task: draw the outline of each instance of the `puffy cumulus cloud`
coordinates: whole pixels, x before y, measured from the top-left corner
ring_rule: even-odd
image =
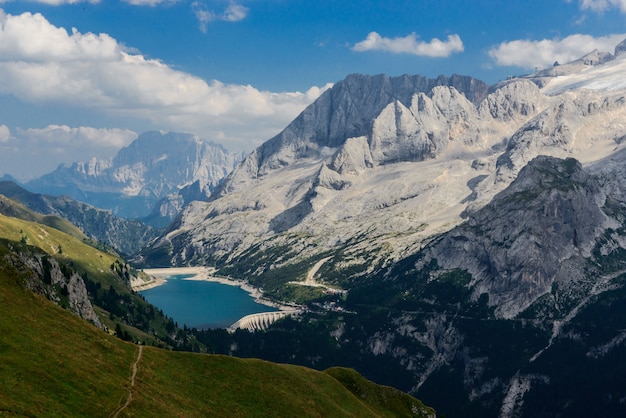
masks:
[[[613,8],[619,9],[622,13],[626,13],[626,0],[580,0],[580,6],[582,10],[591,10],[598,13],[601,13]]]
[[[90,150],[97,148],[105,150],[117,150],[127,145],[138,137],[137,133],[131,130],[123,129],[102,129],[90,127],[81,127],[73,128],[66,125],[50,125],[44,128],[29,128],[27,129],[17,128],[15,136],[19,140],[34,144],[42,145],[46,143],[65,148],[63,152],[67,152],[65,145],[75,148],[86,148]],[[96,154],[91,154],[90,157]]]
[[[389,38],[383,37],[376,32],[370,32],[365,40],[355,44],[352,49],[358,52],[377,50],[386,51],[394,53],[402,53],[420,56],[435,57],[447,57],[454,53],[461,52],[465,49],[463,43],[459,35],[454,34],[447,37],[447,40],[443,41],[437,38],[434,38],[428,42],[419,40],[418,36],[414,32],[404,37]]]
[[[202,32],[206,33],[208,24],[215,21],[237,22],[246,18],[250,9],[238,4],[232,3],[221,13],[219,13],[209,10],[205,4],[197,1],[192,3],[192,9],[200,24],[200,28]]]
[[[530,40],[516,40],[503,43],[489,50],[489,54],[496,64],[502,66],[515,66],[528,69],[538,67],[544,67],[552,65],[555,61],[565,63],[575,60],[596,49],[612,53],[616,45],[625,38],[626,34],[616,34],[597,38],[589,35],[575,34],[562,39],[545,39],[536,41]]]
[[[227,147],[233,149],[251,149],[250,144],[267,139],[267,132],[275,134],[316,98],[324,88],[314,88],[306,92],[292,92],[278,93],[260,90],[248,85],[228,85],[215,80],[208,82],[190,74],[173,69],[158,60],[147,58],[124,47],[108,34],[81,33],[74,29],[69,32],[50,23],[40,14],[26,13],[14,16],[0,12],[0,95],[11,95],[24,102],[78,107],[98,112],[107,112],[110,116],[151,122],[150,128],[193,132],[211,139],[212,133],[226,132]],[[267,131],[259,130],[260,125],[269,127]]]
[[[71,127],[63,125],[50,125],[44,128],[30,129],[15,128],[12,134],[5,125],[0,125],[0,173],[7,173],[24,180],[39,176],[53,170],[60,164],[70,164],[76,161],[87,161],[95,156],[104,157],[111,157],[121,148],[127,145],[138,136],[134,131],[122,129],[99,129],[91,127]]]
[[[96,35],[92,33],[81,34],[75,28],[70,35],[65,29],[53,26],[40,14],[25,13],[15,16],[7,14],[0,9],[0,63],[22,62],[26,64],[35,63],[85,61],[111,61],[119,58],[122,53],[122,48],[113,38],[105,34]]]

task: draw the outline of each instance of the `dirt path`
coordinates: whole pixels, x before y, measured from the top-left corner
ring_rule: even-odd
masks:
[[[304,285],[309,286],[323,286],[315,281],[314,277],[317,272],[322,265],[328,260],[332,258],[333,257],[326,257],[326,258],[319,260],[309,271],[305,280]]]
[[[143,346],[140,345],[138,351],[137,357],[134,363],[133,363],[129,389],[128,390],[128,396],[125,402],[117,407],[108,417],[117,418],[120,413],[126,408],[128,407],[132,400],[132,391],[135,384],[136,375],[138,370],[138,365],[141,358],[143,350]]]

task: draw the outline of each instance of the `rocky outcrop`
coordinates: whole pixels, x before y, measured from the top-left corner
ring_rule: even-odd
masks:
[[[89,298],[86,286],[81,276],[69,268],[61,265],[53,258],[41,253],[32,252],[32,253],[17,252],[4,255],[10,258],[9,263],[23,273],[25,287],[68,309],[77,315],[101,329],[106,329],[96,314]]]
[[[517,119],[523,118],[527,119],[537,114],[544,107],[545,99],[542,95],[539,88],[533,83],[527,80],[514,80],[486,97],[484,101],[479,104],[478,111],[483,118],[490,117],[500,122],[508,123]]]
[[[481,207],[488,202],[494,194],[504,189],[515,179],[521,169],[538,155],[549,155],[561,158],[575,157],[585,164],[593,163],[618,150],[625,132],[622,126],[613,122],[626,115],[626,103],[621,92],[616,94],[605,94],[589,91],[583,91],[578,94],[564,94],[554,97],[539,96],[539,103],[543,103],[544,107],[518,129],[507,139],[504,151],[497,155],[495,167],[488,175],[474,190],[475,200],[468,205],[469,212]]]
[[[414,95],[408,108],[398,100],[385,107],[375,119],[371,130],[369,148],[375,165],[381,165],[406,161],[419,161],[439,155],[447,149],[450,142],[457,142],[468,145],[478,142],[477,111],[473,104],[454,88],[437,86],[427,94],[421,93]]]

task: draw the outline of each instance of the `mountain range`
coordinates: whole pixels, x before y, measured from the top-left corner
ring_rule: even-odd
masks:
[[[544,73],[512,79],[490,88],[478,80],[457,76],[428,79],[417,76],[396,77],[352,75],[333,86],[278,135],[252,152],[220,184],[207,202],[195,202],[188,206],[153,248],[170,248],[171,258],[162,260],[150,259],[151,263],[178,264],[205,262],[219,266],[239,262],[271,247],[285,246],[296,250],[293,257],[284,256],[265,265],[275,267],[311,259],[327,251],[353,254],[337,260],[339,269],[353,263],[362,264],[364,252],[372,265],[388,262],[418,249],[436,235],[451,229],[509,185],[523,166],[539,154],[576,158],[586,165],[607,157],[622,147],[624,131],[619,121],[624,115],[624,90],[618,83],[626,65],[626,57],[618,52],[616,58],[598,63],[591,61],[581,71],[547,80]],[[572,81],[580,77],[590,80],[585,88],[577,88],[583,81]]]
[[[263,358],[321,368],[336,365],[353,367],[369,379],[409,392],[448,416],[522,417],[603,415],[616,416],[626,414],[626,390],[622,382],[625,364],[626,248],[626,140],[626,40],[613,53],[594,51],[578,60],[520,77],[512,77],[491,86],[469,76],[429,77],[352,74],[323,93],[287,127],[236,164],[237,158],[222,153],[214,170],[210,159],[200,159],[200,140],[190,135],[146,133],[111,161],[63,167],[25,186],[32,189],[75,193],[77,199],[114,202],[112,212],[138,218],[151,212],[176,218],[132,259],[136,266],[206,265],[215,267],[219,275],[245,279],[268,297],[307,305],[299,318],[279,321],[265,332],[229,334],[210,330],[179,334],[182,340],[221,347],[223,354]],[[192,144],[177,154],[169,150],[172,143]],[[214,181],[197,173],[219,172]]]
[[[52,195],[64,195],[103,209],[108,209],[118,216],[133,219],[142,218],[155,226],[164,226],[174,218],[184,205],[195,199],[206,199],[220,180],[230,172],[240,159],[240,155],[229,153],[223,147],[191,134],[151,131],[142,134],[128,146],[122,149],[111,159],[92,159],[86,162],[77,162],[68,167],[62,165],[52,172],[27,182],[24,186],[30,191]]]
[[[28,191],[13,181],[0,181],[0,195],[13,199],[21,203],[29,209],[40,214],[57,216],[69,221],[83,232],[89,238],[114,249],[120,254],[131,255],[143,248],[148,242],[158,236],[159,230],[139,221],[126,219],[113,215],[110,210],[105,210],[77,201],[66,196],[56,196],[33,193]]]
[[[287,329],[303,336],[313,328],[329,342],[316,354],[305,353],[295,361],[314,366],[338,357],[374,380],[404,389],[451,416],[577,416],[590,404],[607,415],[623,412],[623,385],[615,385],[625,348],[621,319],[614,318],[624,301],[624,192],[623,169],[626,110],[626,58],[622,42],[613,54],[593,52],[577,61],[489,86],[470,77],[369,76],[352,75],[332,87],[279,134],[252,152],[219,185],[207,202],[193,202],[135,261],[152,265],[212,264],[220,274],[244,278],[273,298],[305,302],[320,309],[289,325],[278,325],[260,340],[284,337]],[[330,293],[319,287],[304,291],[307,274],[315,267],[319,283],[336,290]],[[295,346],[284,345],[285,353],[302,352]],[[592,388],[583,376],[599,377]],[[548,393],[559,399],[547,406]]]

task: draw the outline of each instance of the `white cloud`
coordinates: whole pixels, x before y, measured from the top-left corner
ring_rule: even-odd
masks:
[[[245,19],[247,16],[249,9],[241,5],[231,4],[225,11],[223,15],[223,20],[231,22],[236,22]]]
[[[44,128],[26,128],[28,129],[17,128],[15,137],[22,141],[27,141],[32,144],[51,144],[59,146],[65,144],[70,145],[75,148],[87,148],[91,150],[96,148],[109,151],[113,150],[116,151],[125,146],[138,137],[137,133],[131,130],[123,129],[101,129],[90,127],[83,127],[73,128],[66,125],[50,125]],[[93,153],[87,156],[90,157],[97,154]]]
[[[9,128],[5,125],[0,125],[0,143],[5,143],[9,141],[11,137],[11,133]]]
[[[528,40],[519,40],[504,42],[497,46],[490,49],[489,54],[496,64],[502,66],[515,66],[528,69],[538,67],[542,68],[551,65],[556,61],[562,64],[575,60],[596,49],[612,53],[616,45],[626,38],[626,34],[617,34],[596,38],[590,35],[576,34],[562,39],[545,39],[536,41]]]
[[[109,61],[117,59],[123,51],[120,45],[112,38],[105,34],[96,35],[91,33],[81,34],[74,29],[70,35],[65,29],[53,26],[40,14],[25,13],[17,16],[8,15],[0,9],[0,62],[36,62],[40,63],[51,62],[69,62],[82,60],[97,61]]]
[[[588,9],[598,13],[604,12],[612,8],[618,8],[621,12],[626,13],[626,0],[580,0],[580,6],[583,11]]]
[[[402,53],[411,54],[419,56],[438,57],[447,57],[456,52],[462,52],[464,49],[463,42],[458,34],[449,35],[445,41],[435,38],[428,42],[419,40],[418,36],[414,32],[404,37],[390,38],[382,37],[376,32],[370,32],[365,40],[355,44],[352,49],[357,52],[361,52],[373,50],[380,50],[395,53]]]
[[[206,33],[208,24],[215,21],[237,22],[246,18],[250,9],[238,4],[232,3],[225,9],[223,13],[218,13],[208,10],[207,6],[199,1],[192,2],[192,9],[200,24],[200,28],[202,32]]]
[[[99,129],[91,127],[71,127],[64,125],[50,125],[44,128],[30,129],[16,128],[12,134],[6,125],[0,125],[0,173],[8,173],[23,180],[29,179],[52,171],[60,164],[70,164],[76,161],[87,161],[95,156],[104,157],[111,157],[121,148],[127,145],[138,137],[134,131],[123,129]]]
[[[124,47],[108,34],[79,33],[76,29],[69,32],[50,23],[40,14],[25,13],[17,16],[6,14],[0,10],[0,95],[9,95],[28,103],[70,106],[99,113],[105,112],[118,120],[147,121],[151,129],[160,129],[193,132],[209,139],[219,132],[224,132],[224,145],[230,149],[250,149],[275,134],[316,98],[322,90],[314,88],[305,93],[297,92],[278,93],[260,90],[248,85],[225,84],[215,80],[208,82],[190,74],[173,69],[160,61],[147,58]]]
[[[207,9],[205,5],[203,5],[198,2],[194,2],[192,5],[192,9],[194,13],[200,24],[200,30],[204,33],[206,33],[208,23],[215,21],[217,18],[215,14]]]

